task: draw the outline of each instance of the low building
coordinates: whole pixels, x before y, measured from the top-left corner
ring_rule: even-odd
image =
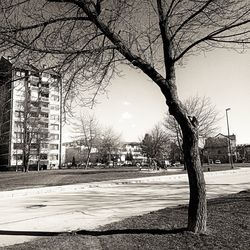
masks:
[[[230,143],[232,156],[233,161],[235,162],[237,161],[236,144],[236,137],[234,134],[229,136],[229,137],[220,133],[214,137],[210,137],[206,139],[203,152],[203,162],[212,163],[213,161],[213,163],[217,160],[218,160],[222,163],[228,163],[230,162],[229,158],[230,156],[229,141],[230,139]]]
[[[250,162],[250,144],[240,144],[242,145],[237,145],[237,152],[238,162]]]
[[[145,156],[143,156],[142,151],[141,144],[138,142],[128,142],[123,144],[120,150],[120,159],[122,162],[129,161],[141,161],[145,160]]]

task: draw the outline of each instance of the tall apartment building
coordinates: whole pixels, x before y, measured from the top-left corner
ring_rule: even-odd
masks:
[[[13,64],[8,60],[3,57],[0,60],[0,92],[2,96],[0,106],[0,170],[9,169],[19,169],[23,166],[25,162],[29,165],[29,168],[50,169],[58,168],[60,164],[61,140],[61,77],[53,71],[47,70],[40,70],[31,65],[21,65]]]

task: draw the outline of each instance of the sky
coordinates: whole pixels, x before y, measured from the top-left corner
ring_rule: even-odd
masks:
[[[222,119],[219,121],[220,133],[227,134],[227,126],[225,114],[225,108],[231,108],[228,112],[230,133],[236,134],[236,140],[237,144],[250,143],[250,51],[242,54],[224,49],[216,49],[205,54],[189,57],[184,66],[176,68],[176,74],[177,86],[180,99],[184,100],[192,96],[205,96],[210,98],[213,105],[215,105]],[[108,93],[98,97],[98,104],[91,110],[88,108],[81,108],[82,113],[94,114],[102,126],[112,126],[117,133],[121,135],[122,140],[127,142],[138,141],[158,123],[162,121],[167,111],[167,107],[164,98],[159,89],[153,82],[142,73],[126,66],[124,66],[122,73],[123,77],[116,77],[112,81],[107,89]],[[72,140],[72,130],[68,125],[63,128],[64,134],[63,140],[68,141]]]

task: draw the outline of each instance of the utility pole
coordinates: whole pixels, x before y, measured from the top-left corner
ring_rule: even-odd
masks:
[[[228,139],[229,155],[229,161],[232,169],[234,168],[233,164],[232,155],[231,143],[230,136],[229,123],[228,116],[228,112],[230,109],[231,108],[227,108],[226,111],[227,126],[228,134]]]

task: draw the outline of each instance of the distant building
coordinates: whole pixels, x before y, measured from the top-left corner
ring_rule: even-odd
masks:
[[[240,144],[242,145],[237,145],[237,154],[238,162],[250,162],[250,144]]]
[[[20,168],[23,163],[23,147],[29,147],[28,166],[34,166],[38,165],[45,169],[49,169],[58,168],[60,163],[61,139],[61,77],[55,72],[47,70],[40,70],[31,65],[21,65],[13,64],[8,60],[3,57],[0,60],[0,90],[5,92],[2,102],[2,118],[0,121],[0,170],[16,169]]]
[[[64,153],[63,151],[64,158],[62,162],[63,163],[71,163],[73,159],[74,156],[76,163],[86,163],[87,160],[88,150],[84,145],[77,145],[73,143],[63,143]],[[94,147],[93,147],[90,152],[90,162],[95,163],[98,161],[98,150]]]
[[[223,163],[229,163],[230,150],[229,149],[229,140],[230,138],[231,150],[234,163],[237,159],[236,146],[236,137],[234,134],[229,136],[229,137],[220,133],[216,136],[214,137],[210,137],[206,139],[203,152],[203,162],[215,162],[216,160],[220,160],[222,164]]]
[[[125,162],[126,160],[131,161],[141,161],[145,160],[145,158],[142,153],[142,151],[141,144],[138,142],[128,142],[123,144],[120,150],[120,158],[122,162]]]
[[[112,153],[115,157],[118,162],[133,161],[141,161],[145,160],[145,158],[142,154],[140,143],[136,142],[130,142],[128,143],[123,143],[117,152]],[[63,151],[64,158],[64,162],[62,163],[68,163],[72,162],[73,156],[78,164],[80,162],[85,162],[87,157],[87,149],[84,145],[84,144],[83,140],[75,140],[75,141],[63,143],[64,153]],[[100,157],[98,150],[95,146],[91,150],[90,157],[90,161],[93,163],[98,162]]]

